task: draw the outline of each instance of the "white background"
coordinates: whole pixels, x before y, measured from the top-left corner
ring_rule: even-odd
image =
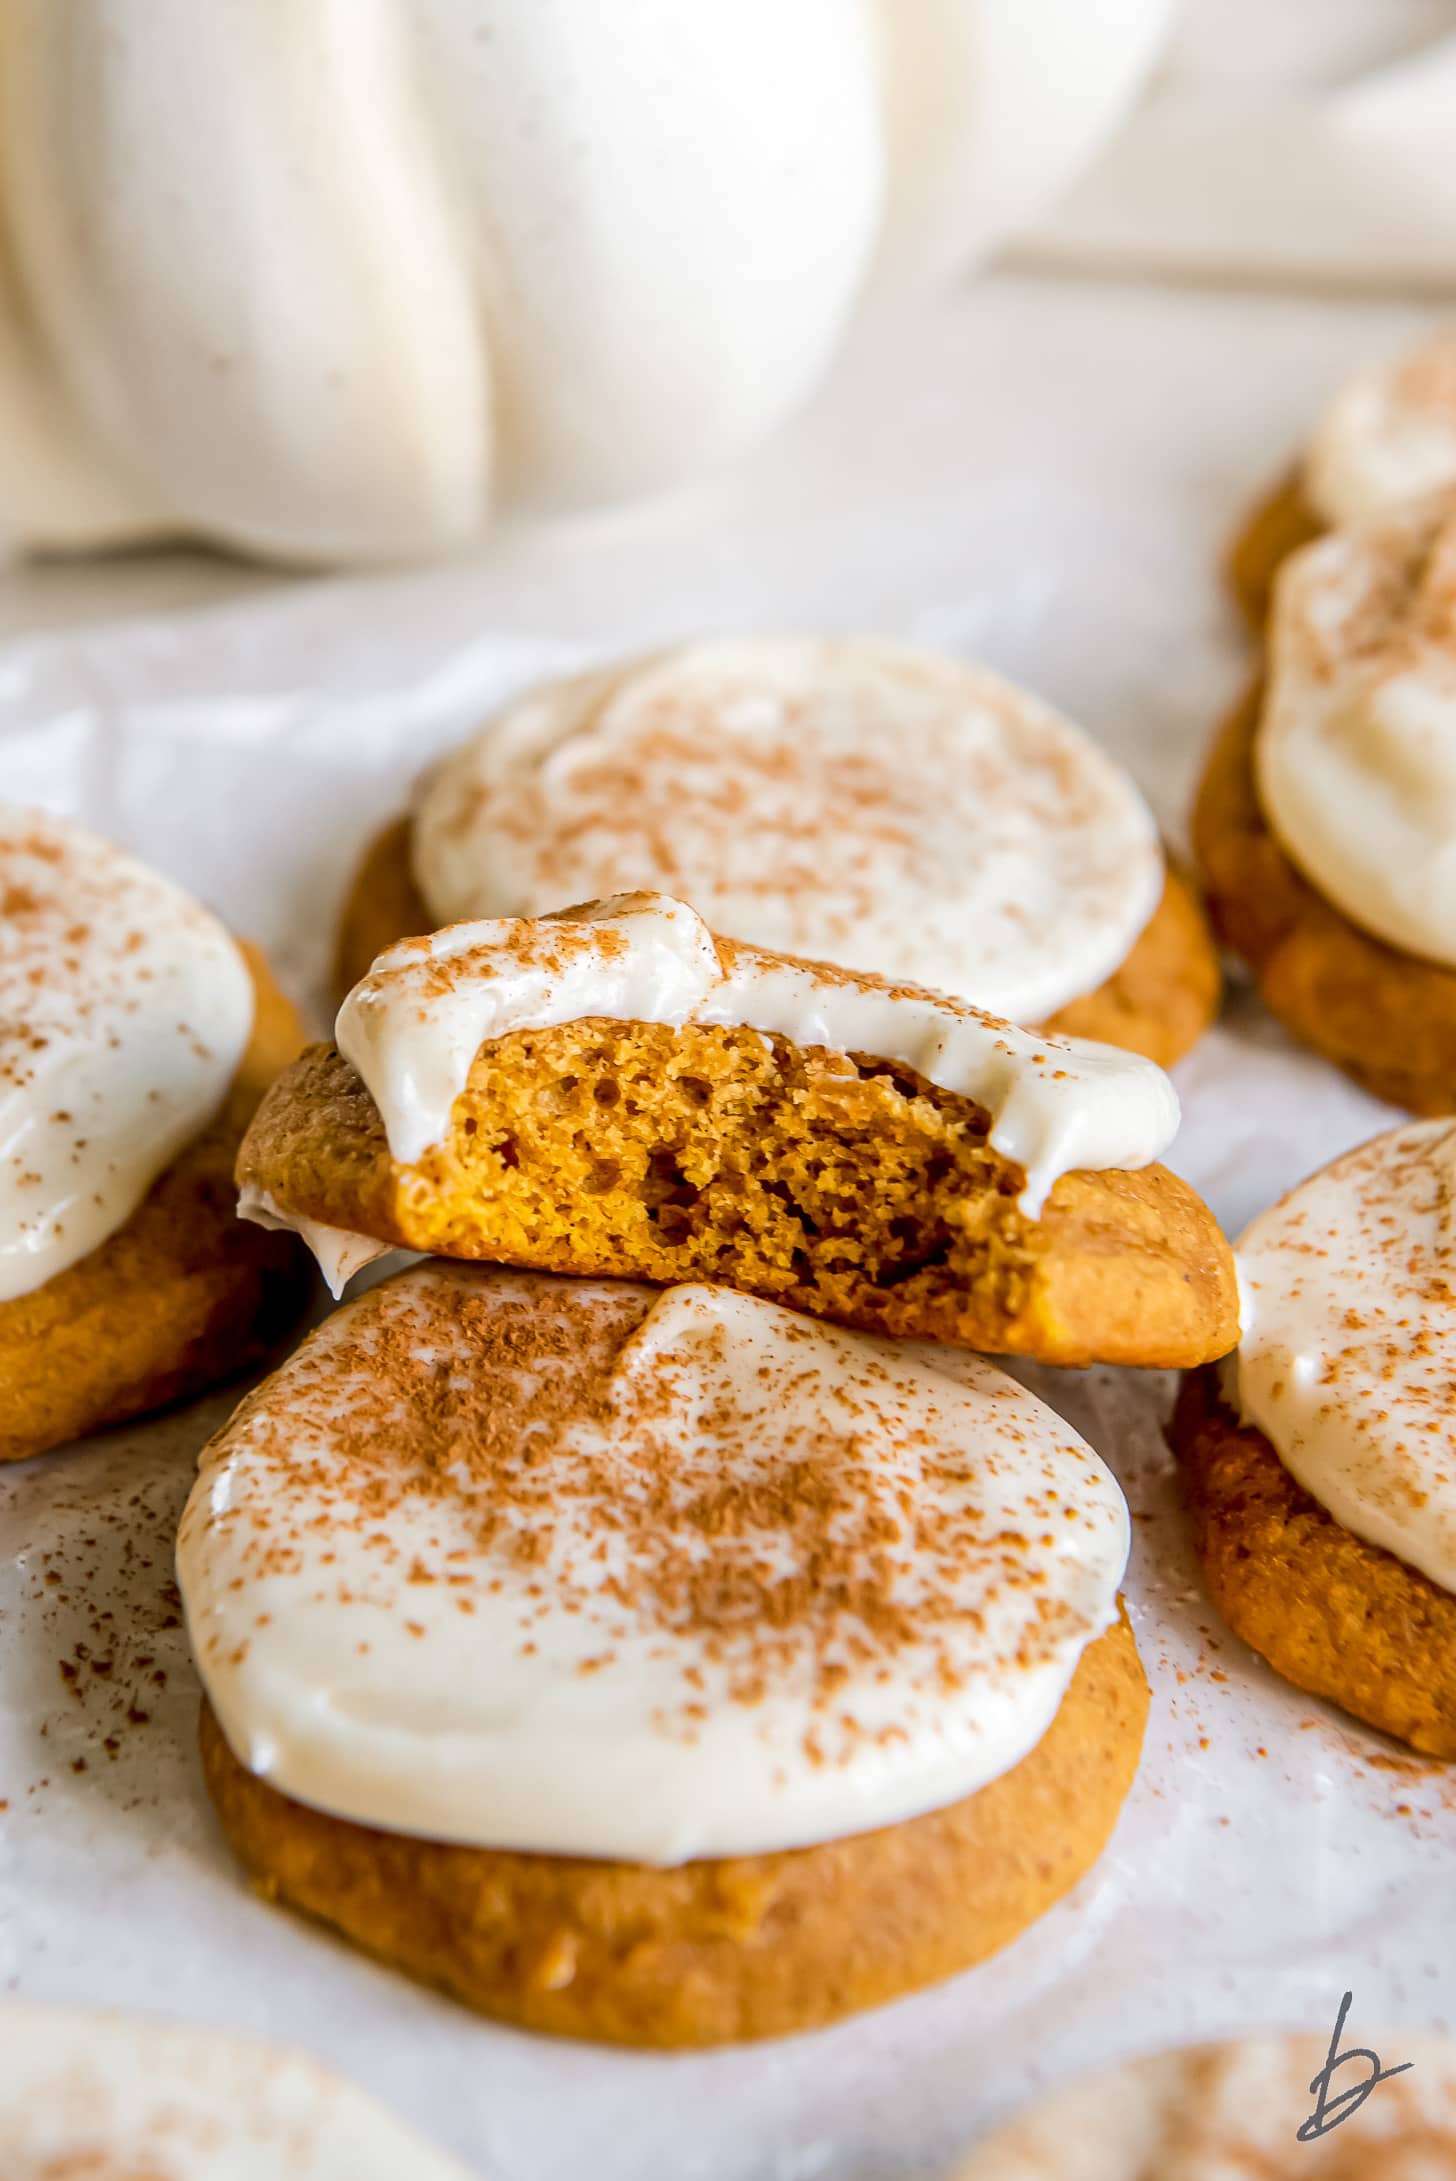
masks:
[[[196,1449],[232,1398],[0,1476],[0,1967],[0,1987],[40,1997],[110,2001],[293,2039],[352,2073],[489,2176],[521,2181],[927,2177],[1033,2084],[1160,2041],[1282,2023],[1325,2029],[1353,1986],[1352,2029],[1452,2025],[1456,1979],[1442,1920],[1456,1832],[1440,1775],[1276,1683],[1219,1625],[1199,1593],[1161,1440],[1168,1380],[1100,1372],[1028,1375],[1098,1446],[1123,1480],[1138,1519],[1129,1595],[1155,1695],[1142,1772],[1108,1855],[1081,1890],[999,1960],[936,1991],[822,2035],[724,2054],[663,2059],[557,2045],[485,2026],[252,1897],[220,1846],[192,1753],[197,1693],[169,1595],[170,1537]],[[1321,396],[1350,364],[1405,337],[1420,319],[1396,308],[999,276],[887,345],[851,355],[811,413],[732,476],[658,509],[506,536],[486,563],[357,584],[293,583],[198,556],[9,574],[0,596],[0,794],[72,811],[150,855],[266,943],[297,994],[318,1008],[337,895],[362,838],[425,756],[459,736],[505,690],[586,650],[623,649],[670,634],[782,627],[878,630],[981,656],[1057,699],[1124,756],[1176,833],[1206,735],[1249,664],[1213,564],[1237,511],[1287,459]],[[1231,1229],[1304,1171],[1382,1124],[1384,1112],[1288,1043],[1244,994],[1180,1076],[1186,1125],[1174,1155]],[[90,619],[222,599],[212,611],[97,626]]]

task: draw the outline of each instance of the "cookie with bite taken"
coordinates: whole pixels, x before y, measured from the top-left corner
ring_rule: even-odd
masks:
[[[1026,1032],[946,995],[717,938],[689,905],[645,894],[586,906],[558,916],[465,924],[391,948],[343,1003],[333,1045],[312,1048],[276,1084],[251,1126],[237,1165],[245,1214],[304,1234],[338,1287],[361,1262],[394,1246],[549,1271],[662,1281],[708,1278],[862,1330],[1033,1355],[1045,1361],[1184,1365],[1223,1353],[1237,1335],[1237,1301],[1229,1250],[1209,1212],[1186,1184],[1155,1162],[1177,1127],[1177,1097],[1162,1070],[1130,1052]]]

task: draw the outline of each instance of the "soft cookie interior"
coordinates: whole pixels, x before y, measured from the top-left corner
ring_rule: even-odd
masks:
[[[902,1069],[729,1028],[593,1021],[504,1035],[480,1049],[444,1141],[408,1168],[391,1159],[379,1113],[358,1077],[333,1047],[312,1047],[280,1080],[262,1106],[240,1156],[238,1179],[290,1213],[410,1249],[571,1272],[658,1280],[715,1279],[866,1330],[930,1338],[1072,1364],[1099,1360],[1173,1367],[1224,1353],[1238,1334],[1232,1258],[1211,1214],[1188,1186],[1164,1168],[1064,1175],[1035,1221],[1017,1207],[1022,1171],[990,1147],[982,1110]]]

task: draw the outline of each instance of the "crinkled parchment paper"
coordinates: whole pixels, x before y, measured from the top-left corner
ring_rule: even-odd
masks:
[[[1283,2023],[1326,2028],[1344,1988],[1356,1993],[1351,2027],[1450,2025],[1456,2006],[1449,1912],[1456,1815],[1444,1777],[1281,1685],[1219,1625],[1199,1589],[1161,1436],[1171,1382],[1129,1373],[1026,1374],[1107,1456],[1136,1515],[1129,1598],[1155,1695],[1141,1774],[1107,1855],[1082,1887],[1001,1958],[942,1988],[824,2034],[710,2056],[642,2057],[550,2043],[480,2023],[252,1896],[222,1848],[193,1754],[197,1696],[171,1582],[170,1540],[197,1448],[234,1396],[0,1474],[0,1986],[45,1998],[122,2003],[297,2041],[358,2078],[489,2176],[508,2181],[796,2181],[932,2175],[1008,2104],[1077,2067],[1161,2042]],[[489,568],[293,590],[201,615],[24,639],[0,651],[0,794],[72,812],[163,865],[266,944],[293,991],[320,1011],[331,920],[352,857],[414,770],[510,688],[585,654],[696,627],[868,626],[982,653],[1075,709],[1135,767],[1166,821],[1176,823],[1207,725],[1238,684],[1241,645],[1209,574],[1218,535],[1240,500],[1279,459],[1319,391],[1354,357],[1405,329],[1399,314],[1009,281],[983,287],[898,355],[854,359],[814,416],[741,475],[665,513],[504,542]],[[1174,1157],[1232,1228],[1310,1167],[1384,1124],[1386,1113],[1287,1042],[1246,995],[1180,1074],[1187,1121]]]

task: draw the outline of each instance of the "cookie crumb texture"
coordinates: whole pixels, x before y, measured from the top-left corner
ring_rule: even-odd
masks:
[[[231,1844],[265,1893],[334,1926],[361,1947],[491,2017],[542,2032],[635,2046],[701,2046],[776,2036],[820,2026],[954,1974],[1005,1946],[1085,1875],[1107,1842],[1135,1772],[1148,1710],[1147,1687],[1130,1630],[1123,1620],[1088,1647],[1050,1729],[1026,1759],[971,1798],[899,1825],[809,1849],[689,1863],[674,1869],[452,1846],[375,1830],[301,1806],[253,1776],[232,1755],[209,1708],[201,1732],[205,1780]]]
[[[1214,1601],[1230,1627],[1288,1681],[1429,1755],[1456,1759],[1456,1597],[1387,1551],[1347,1531],[1296,1482],[1261,1431],[1241,1425],[1222,1400],[1218,1372],[1207,1368],[1185,1378],[1171,1424],[1170,1441],[1180,1464],[1199,1557]]]
[[[1248,962],[1267,1005],[1293,1035],[1332,1061],[1375,1096],[1423,1116],[1456,1113],[1456,971],[1392,947],[1359,928],[1303,878],[1274,834],[1258,801],[1252,764],[1263,694],[1256,684],[1221,729],[1210,753],[1192,819],[1194,851],[1206,881],[1210,911],[1218,935]]]
[[[985,1112],[902,1068],[733,1029],[588,1021],[510,1034],[481,1047],[443,1143],[410,1168],[391,1161],[378,1111],[357,1076],[332,1047],[312,1047],[272,1088],[243,1146],[237,1178],[265,1190],[284,1210],[413,1250],[569,1273],[728,1284],[864,1331],[944,1341],[1071,1365],[1097,1361],[1176,1367],[1224,1354],[1238,1336],[1232,1256],[1205,1205],[1166,1168],[1063,1176],[1036,1222],[1017,1209],[1022,1170],[989,1147]]]
[[[245,1130],[267,1086],[298,1052],[303,1028],[256,950],[244,947],[257,1001],[251,1039],[221,1114],[158,1179],[133,1215],[101,1247],[28,1294],[0,1303],[0,1462],[19,1459],[182,1400],[261,1359],[297,1320],[313,1283],[306,1260],[293,1239],[239,1221],[231,1171]]]

